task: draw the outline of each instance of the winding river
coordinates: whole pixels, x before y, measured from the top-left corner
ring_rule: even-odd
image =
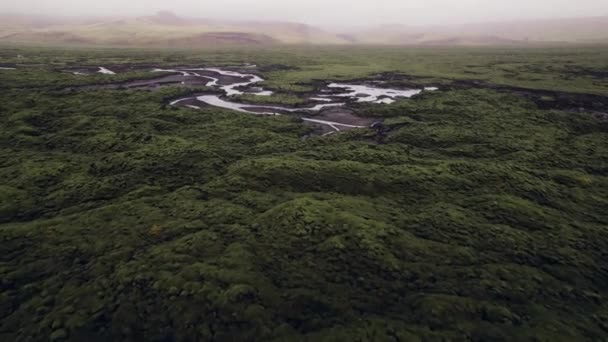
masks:
[[[304,107],[290,107],[261,104],[244,103],[229,100],[232,96],[247,94],[258,96],[272,96],[273,91],[264,89],[258,84],[265,80],[256,74],[246,71],[241,72],[218,67],[210,67],[198,68],[186,67],[184,68],[155,68],[150,72],[166,74],[159,78],[149,80],[133,81],[129,83],[104,85],[111,88],[124,87],[131,88],[146,87],[153,88],[166,84],[180,83],[184,86],[201,85],[222,90],[223,95],[205,94],[177,99],[170,102],[171,106],[182,106],[193,109],[201,109],[199,103],[255,115],[279,115],[299,112],[301,120],[325,126],[333,132],[338,132],[346,129],[367,127],[374,122],[372,118],[362,118],[357,116],[348,108],[324,111],[326,109],[344,107],[349,103],[361,103],[392,104],[400,98],[409,98],[424,91],[438,90],[432,87],[420,89],[401,89],[381,88],[365,84],[343,83],[330,83],[308,97],[309,102],[315,104]],[[109,75],[115,75],[114,71],[100,66],[96,72]],[[68,72],[78,75],[88,75],[80,70],[72,70]],[[238,71],[244,68],[256,68],[255,64],[238,67]],[[309,117],[305,114],[318,113]]]
[[[224,92],[224,96],[212,95],[203,95],[178,99],[171,102],[172,106],[188,103],[184,106],[194,109],[201,109],[195,104],[198,102],[213,106],[256,115],[280,115],[284,113],[305,112],[317,112],[330,107],[342,107],[348,102],[370,102],[380,104],[391,104],[398,98],[408,98],[427,90],[436,90],[436,88],[412,89],[404,90],[385,88],[378,88],[365,85],[334,83],[329,84],[326,89],[321,90],[321,93],[309,98],[311,101],[322,102],[313,106],[300,108],[258,104],[249,104],[230,101],[224,98],[235,95],[250,94],[261,96],[269,96],[274,92],[258,87],[251,87],[265,80],[257,75],[211,67],[209,68],[167,69],[154,69],[153,72],[166,72],[180,74],[185,77],[201,77],[209,80],[205,85],[209,87],[218,87]],[[361,128],[365,126],[344,123],[303,116],[301,120],[328,126],[336,132],[344,128]],[[235,80],[225,85],[220,85],[222,75]],[[208,76],[209,72],[218,76],[216,77]],[[201,75],[204,71],[207,75]]]

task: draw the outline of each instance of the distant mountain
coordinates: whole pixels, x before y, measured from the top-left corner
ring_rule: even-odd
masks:
[[[121,46],[198,47],[237,44],[272,44],[276,43],[297,44],[342,44],[348,42],[334,33],[330,33],[314,27],[297,23],[277,22],[239,21],[216,20],[201,18],[180,17],[170,12],[162,11],[153,16],[122,18],[97,18],[89,19],[55,18],[7,15],[0,15],[0,42],[64,44],[115,45]]]
[[[259,21],[232,21],[178,16],[171,12],[163,11],[152,16],[101,18],[64,18],[0,14],[0,42],[89,45],[160,47],[200,47],[232,45],[305,44],[373,44],[396,45],[475,45],[479,46],[502,45],[562,44],[575,43],[604,44],[608,42],[608,17],[561,19],[436,26],[387,25],[338,33],[299,23]]]
[[[561,19],[550,19],[489,23],[468,24],[460,25],[429,26],[384,25],[350,34],[358,43],[380,44],[467,45],[502,45],[548,43],[594,43],[608,40],[608,16],[600,17]]]

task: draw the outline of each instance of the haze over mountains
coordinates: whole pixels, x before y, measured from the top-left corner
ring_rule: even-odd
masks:
[[[0,14],[0,42],[42,44],[162,47],[178,47],[199,48],[228,45],[297,44],[377,44],[400,45],[523,45],[585,43],[589,44],[608,43],[608,16],[580,18],[529,20],[476,24],[434,26],[387,25],[337,32],[299,23],[267,21],[232,21],[178,16],[167,10],[151,16],[110,18],[90,18],[86,17],[70,18],[48,17],[8,14]]]

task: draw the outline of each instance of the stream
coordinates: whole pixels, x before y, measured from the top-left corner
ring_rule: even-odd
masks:
[[[116,73],[112,71],[103,67],[99,67],[98,73],[106,74],[110,75],[114,75]]]
[[[270,105],[233,102],[216,95],[203,95],[178,99],[171,102],[172,106],[188,101],[187,107],[195,109],[201,109],[194,103],[199,102],[209,105],[255,115],[280,115],[284,113],[307,112],[318,112],[326,108],[344,106],[348,101],[361,102],[370,102],[380,104],[391,104],[399,98],[408,98],[426,91],[433,91],[437,88],[412,89],[404,90],[385,88],[378,88],[365,85],[330,83],[321,93],[309,98],[310,100],[322,103],[309,107],[287,107]],[[185,77],[201,77],[209,80],[205,85],[209,87],[219,87],[224,93],[225,98],[235,95],[250,94],[258,96],[269,96],[274,92],[258,87],[252,88],[251,86],[264,81],[264,79],[254,74],[245,74],[239,72],[210,67],[211,68],[165,69],[154,69],[153,72],[163,72],[178,73]],[[361,128],[365,126],[307,117],[303,117],[302,120],[328,126],[337,133],[342,128]],[[229,77],[235,81],[225,85],[220,85],[220,76]],[[208,73],[214,73],[217,77],[209,76]],[[202,76],[203,71],[208,74]],[[246,87],[248,90],[239,90]]]
[[[217,67],[193,68],[155,68],[150,72],[166,74],[161,78],[149,80],[134,81],[124,84],[104,85],[113,88],[124,86],[128,88],[146,87],[153,88],[166,84],[180,84],[184,86],[202,85],[207,87],[221,89],[223,95],[205,94],[177,99],[170,102],[171,106],[181,105],[193,109],[201,109],[199,103],[249,114],[260,115],[279,115],[291,113],[319,113],[312,117],[302,116],[301,120],[326,126],[333,132],[338,132],[346,129],[368,127],[373,123],[374,119],[358,117],[345,106],[349,103],[361,103],[392,104],[400,98],[408,98],[426,91],[433,91],[438,89],[433,87],[427,87],[420,89],[403,89],[381,88],[365,84],[343,83],[334,82],[327,84],[315,94],[309,95],[308,100],[316,104],[305,107],[289,107],[273,105],[244,103],[229,100],[231,96],[247,94],[258,96],[272,96],[273,91],[262,88],[259,84],[265,81],[262,77],[250,72],[240,72]],[[97,73],[115,75],[114,71],[104,67],[98,67]],[[72,74],[87,75],[83,72],[71,70]],[[254,68],[256,65],[246,65],[245,68]],[[329,108],[337,108],[334,110],[323,110]]]

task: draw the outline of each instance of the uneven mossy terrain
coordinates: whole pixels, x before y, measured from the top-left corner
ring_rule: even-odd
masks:
[[[607,50],[389,49],[284,48],[273,50],[185,51],[65,50],[7,48],[0,49],[0,65],[17,66],[17,70],[0,70],[0,340],[143,341],[427,341],[464,340],[487,341],[603,341],[608,334],[608,111]],[[321,137],[294,116],[260,117],[207,107],[200,110],[168,107],[166,102],[189,91],[172,86],[154,90],[64,90],[67,86],[108,83],[150,76],[141,69],[115,75],[77,76],[60,71],[76,65],[226,65],[253,62],[267,79],[263,86],[278,91],[277,102],[297,102],[298,92],[310,92],[319,81],[361,79],[384,71],[407,76],[409,82],[439,85],[441,89],[385,106],[353,106],[358,114],[383,119],[383,125]],[[593,103],[577,102],[573,109],[534,89],[573,94],[594,94]]]

